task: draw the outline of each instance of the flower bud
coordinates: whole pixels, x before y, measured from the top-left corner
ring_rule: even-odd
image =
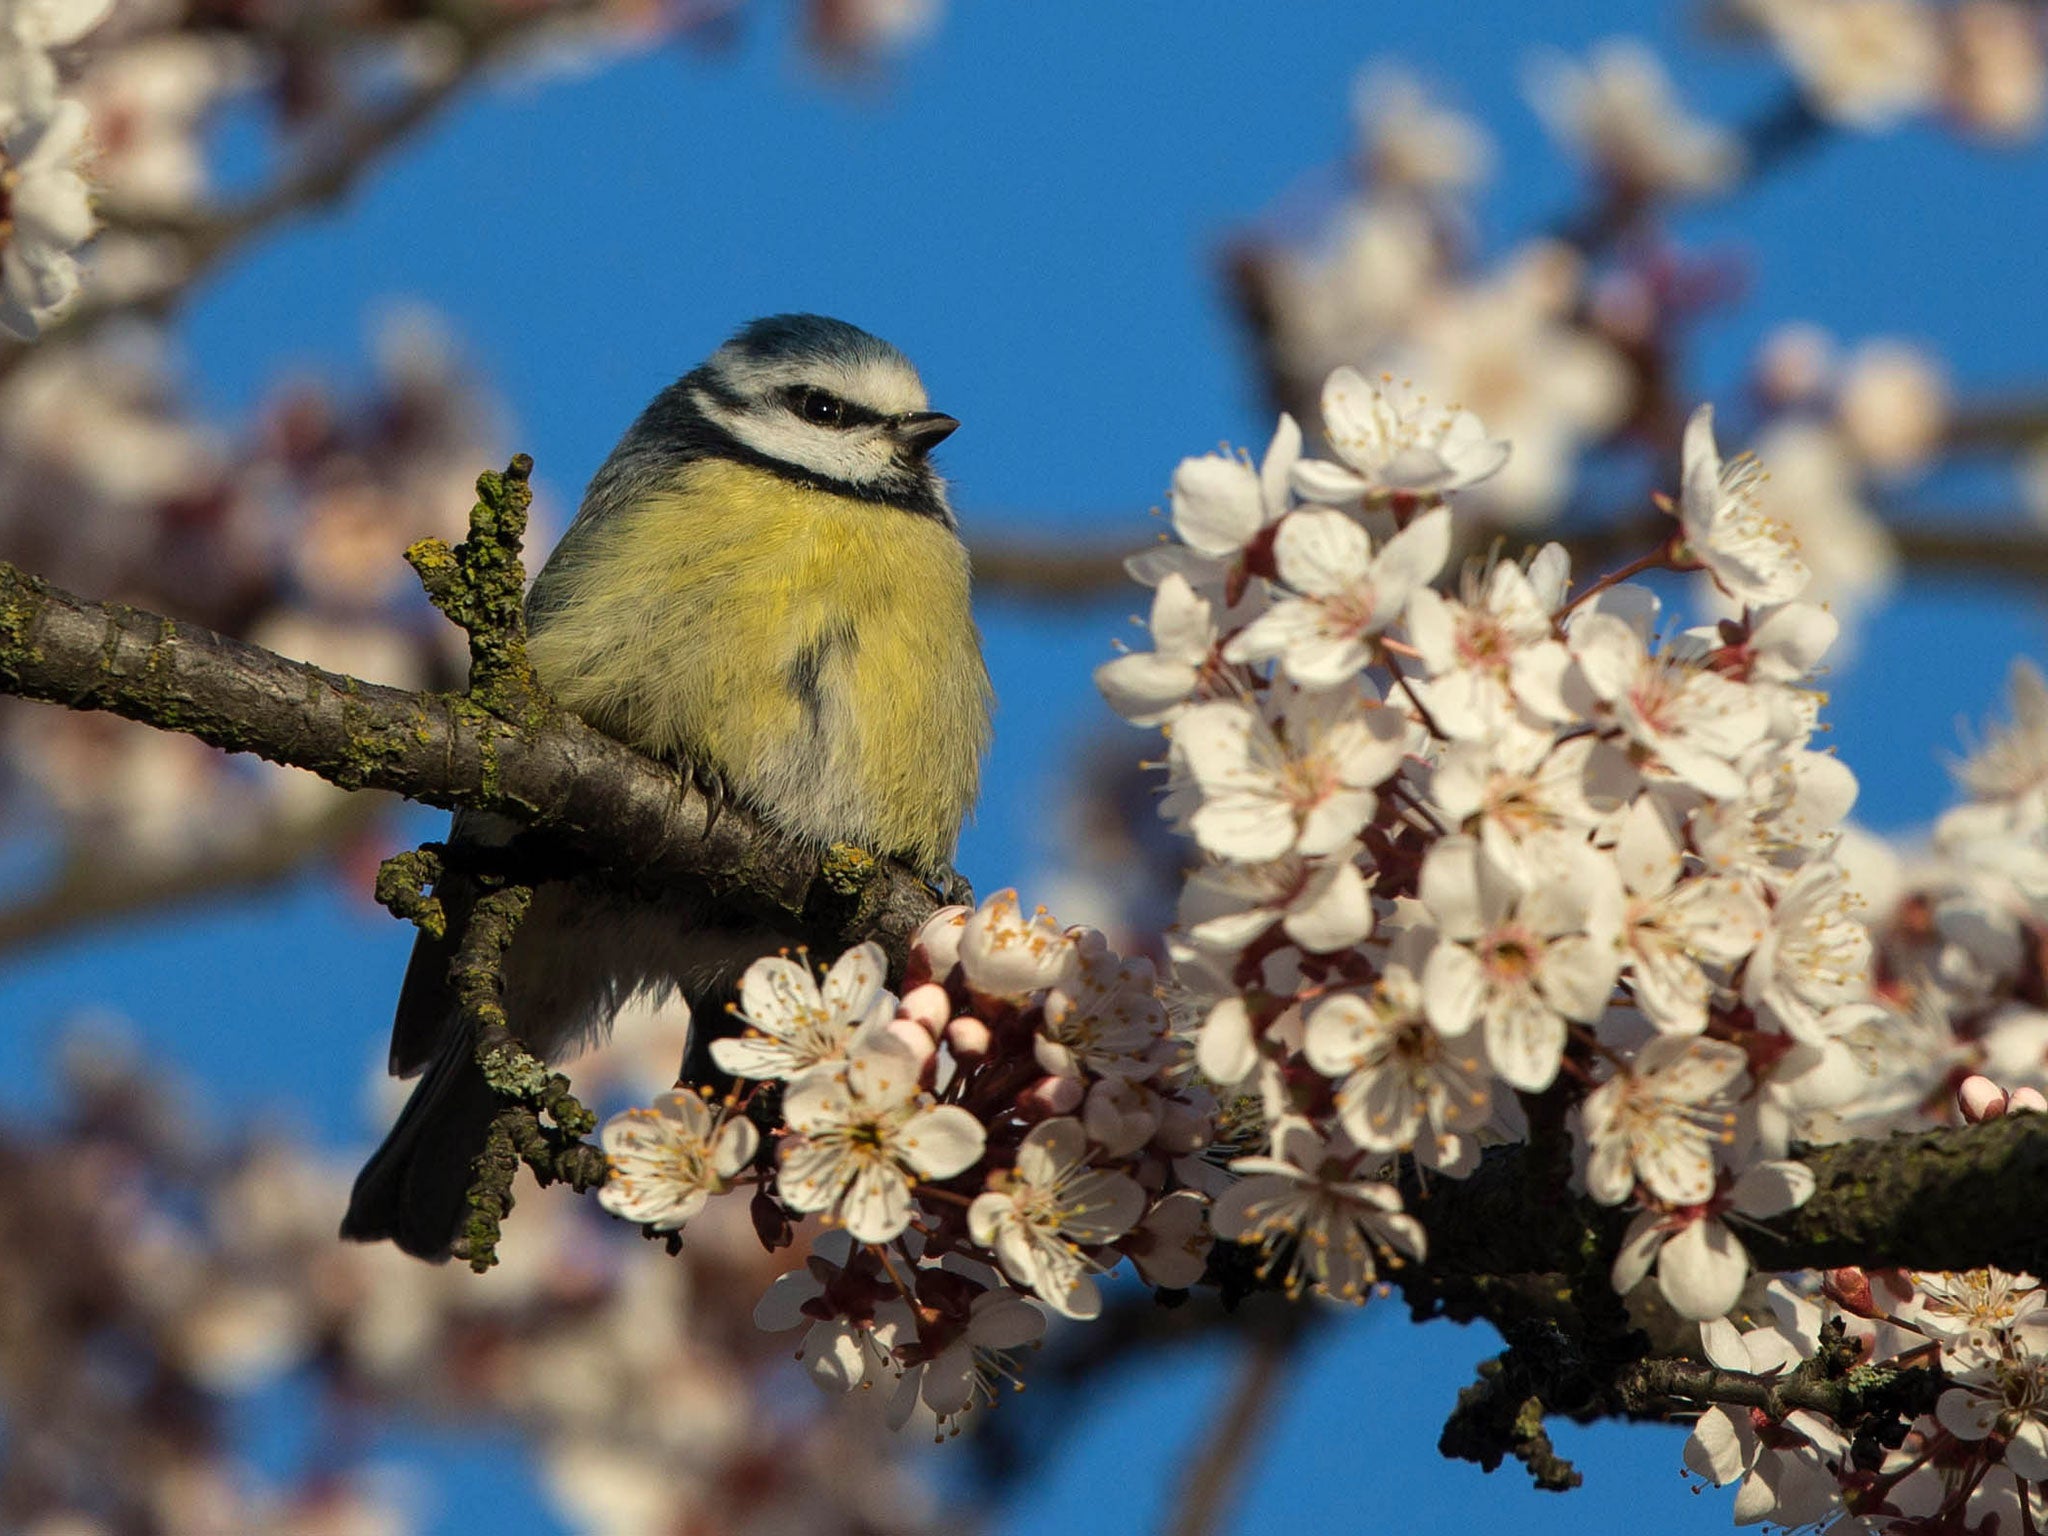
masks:
[[[1826,1295],[1844,1310],[1862,1317],[1875,1317],[1880,1314],[1868,1276],[1861,1268],[1843,1267],[1824,1271],[1823,1286]]]
[[[1017,1101],[1018,1112],[1027,1119],[1038,1120],[1070,1114],[1081,1105],[1084,1091],[1081,1082],[1073,1077],[1047,1076],[1022,1092]]]
[[[983,1020],[967,1015],[963,1015],[953,1019],[945,1028],[944,1037],[954,1056],[964,1064],[978,1062],[987,1056],[993,1044],[992,1032]]]
[[[1956,1105],[1967,1123],[1978,1123],[2003,1116],[2008,1107],[2008,1095],[1987,1077],[1974,1074],[1965,1078],[1956,1089]]]
[[[899,1017],[920,1024],[934,1040],[943,1033],[952,1012],[952,1005],[944,987],[935,983],[926,983],[910,989],[903,997],[898,1006]]]
[[[936,1052],[936,1044],[932,1035],[922,1024],[912,1019],[899,1017],[889,1021],[882,1029],[882,1034],[898,1043],[906,1055],[917,1063],[921,1080],[928,1086]]]

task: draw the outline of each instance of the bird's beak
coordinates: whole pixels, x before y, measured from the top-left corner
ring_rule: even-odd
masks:
[[[905,446],[920,456],[928,452],[952,434],[961,424],[956,418],[941,412],[924,411],[904,413],[895,417],[891,424],[892,434]]]

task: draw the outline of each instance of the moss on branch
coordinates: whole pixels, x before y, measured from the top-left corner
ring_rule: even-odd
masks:
[[[529,661],[524,606],[525,573],[521,553],[531,499],[531,457],[519,453],[503,472],[486,472],[479,477],[466,540],[451,549],[442,539],[426,537],[404,552],[432,602],[468,635],[470,665],[466,697],[482,708],[512,724],[545,725],[556,713]]]

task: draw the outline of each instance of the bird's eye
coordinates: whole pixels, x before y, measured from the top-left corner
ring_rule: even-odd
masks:
[[[836,396],[822,389],[808,388],[797,391],[791,403],[797,414],[807,421],[821,426],[838,427],[844,425],[845,403]]]

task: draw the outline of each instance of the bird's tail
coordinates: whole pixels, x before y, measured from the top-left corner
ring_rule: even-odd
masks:
[[[408,1254],[432,1260],[446,1259],[469,1214],[467,1199],[474,1159],[483,1149],[492,1119],[502,1106],[477,1065],[467,1031],[450,1029],[388,1135],[358,1177],[340,1230],[342,1237],[366,1242],[389,1238]]]

